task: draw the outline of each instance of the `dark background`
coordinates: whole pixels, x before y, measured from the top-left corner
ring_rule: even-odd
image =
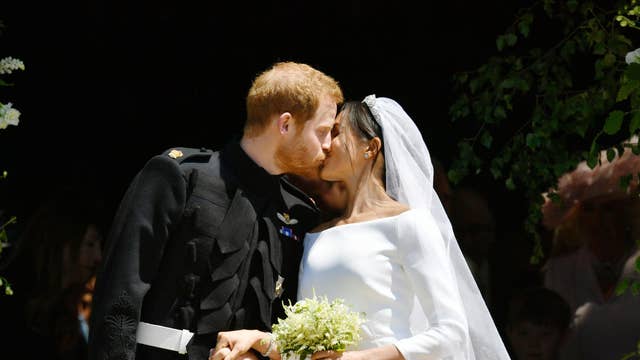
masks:
[[[450,79],[455,72],[473,69],[495,53],[495,38],[513,21],[515,12],[529,1],[333,1],[166,1],[7,1],[0,16],[5,25],[0,41],[0,57],[11,56],[24,60],[27,70],[3,78],[16,84],[10,88],[0,88],[0,102],[11,102],[22,112],[20,125],[0,131],[0,167],[9,173],[0,190],[0,208],[18,216],[18,224],[11,230],[18,233],[31,212],[47,194],[62,186],[87,186],[87,197],[102,197],[109,220],[130,180],[150,157],[174,146],[219,148],[225,140],[241,131],[244,117],[244,98],[253,77],[277,60],[304,61],[339,80],[348,99],[360,99],[371,93],[396,99],[417,122],[433,156],[449,166],[462,132],[447,116],[452,97]],[[515,242],[524,219],[521,210],[525,206],[517,193],[506,193],[501,183],[483,182],[506,241]]]
[[[371,93],[396,99],[419,125],[432,154],[447,163],[454,154],[458,137],[448,116],[451,92],[449,82],[453,73],[474,68],[495,52],[495,37],[511,23],[515,11],[523,2],[475,1],[421,2],[415,1],[264,1],[260,2],[116,1],[60,2],[16,1],[5,4],[0,18],[6,25],[0,40],[0,56],[13,56],[25,61],[26,71],[3,77],[15,84],[13,88],[0,88],[2,102],[12,102],[22,113],[20,126],[2,130],[0,164],[9,171],[10,197],[19,199],[16,210],[21,212],[42,194],[58,184],[86,178],[100,182],[102,188],[117,197],[130,179],[149,157],[171,146],[217,147],[232,134],[239,133],[244,120],[244,97],[254,76],[275,61],[291,60],[309,63],[334,77],[341,83],[348,99],[359,99]]]

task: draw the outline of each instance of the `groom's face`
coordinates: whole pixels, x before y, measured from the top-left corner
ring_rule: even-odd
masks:
[[[317,110],[311,119],[296,124],[291,135],[285,138],[276,151],[275,157],[278,164],[285,172],[312,179],[319,179],[319,171],[331,146],[331,133],[335,120],[337,108],[337,104],[328,96],[324,96],[321,100]]]

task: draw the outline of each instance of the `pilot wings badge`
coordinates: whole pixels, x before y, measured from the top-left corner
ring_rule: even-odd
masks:
[[[293,218],[291,218],[289,214],[285,212],[286,213],[279,213],[278,211],[277,215],[278,219],[279,219],[284,223],[288,225],[294,225],[298,223],[298,220]]]

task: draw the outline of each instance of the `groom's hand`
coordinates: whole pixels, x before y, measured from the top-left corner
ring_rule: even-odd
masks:
[[[218,333],[216,347],[210,351],[209,360],[259,360],[251,351],[251,348],[260,340],[262,332],[255,330],[235,330],[237,331],[221,332]]]
[[[213,348],[209,357],[209,360],[229,360],[233,359],[238,360],[258,360],[257,356],[250,352],[245,353],[234,357],[234,355],[230,353],[232,352],[227,346],[216,351]]]

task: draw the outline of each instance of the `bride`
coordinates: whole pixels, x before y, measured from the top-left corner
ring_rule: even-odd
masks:
[[[428,150],[417,127],[398,103],[391,99],[370,95],[361,102],[346,102],[336,119],[331,149],[321,173],[322,179],[344,183],[346,209],[343,215],[321,225],[305,236],[303,260],[300,266],[298,299],[309,298],[315,294],[342,299],[356,311],[366,313],[366,319],[362,326],[362,339],[358,347],[342,352],[325,351],[313,354],[312,359],[432,359],[477,360],[510,359],[508,354],[457,243],[448,218],[433,188],[433,169]],[[212,349],[211,360],[252,358],[246,353],[252,349],[272,359],[281,359],[270,334],[254,330],[238,330],[219,333],[216,348]]]

